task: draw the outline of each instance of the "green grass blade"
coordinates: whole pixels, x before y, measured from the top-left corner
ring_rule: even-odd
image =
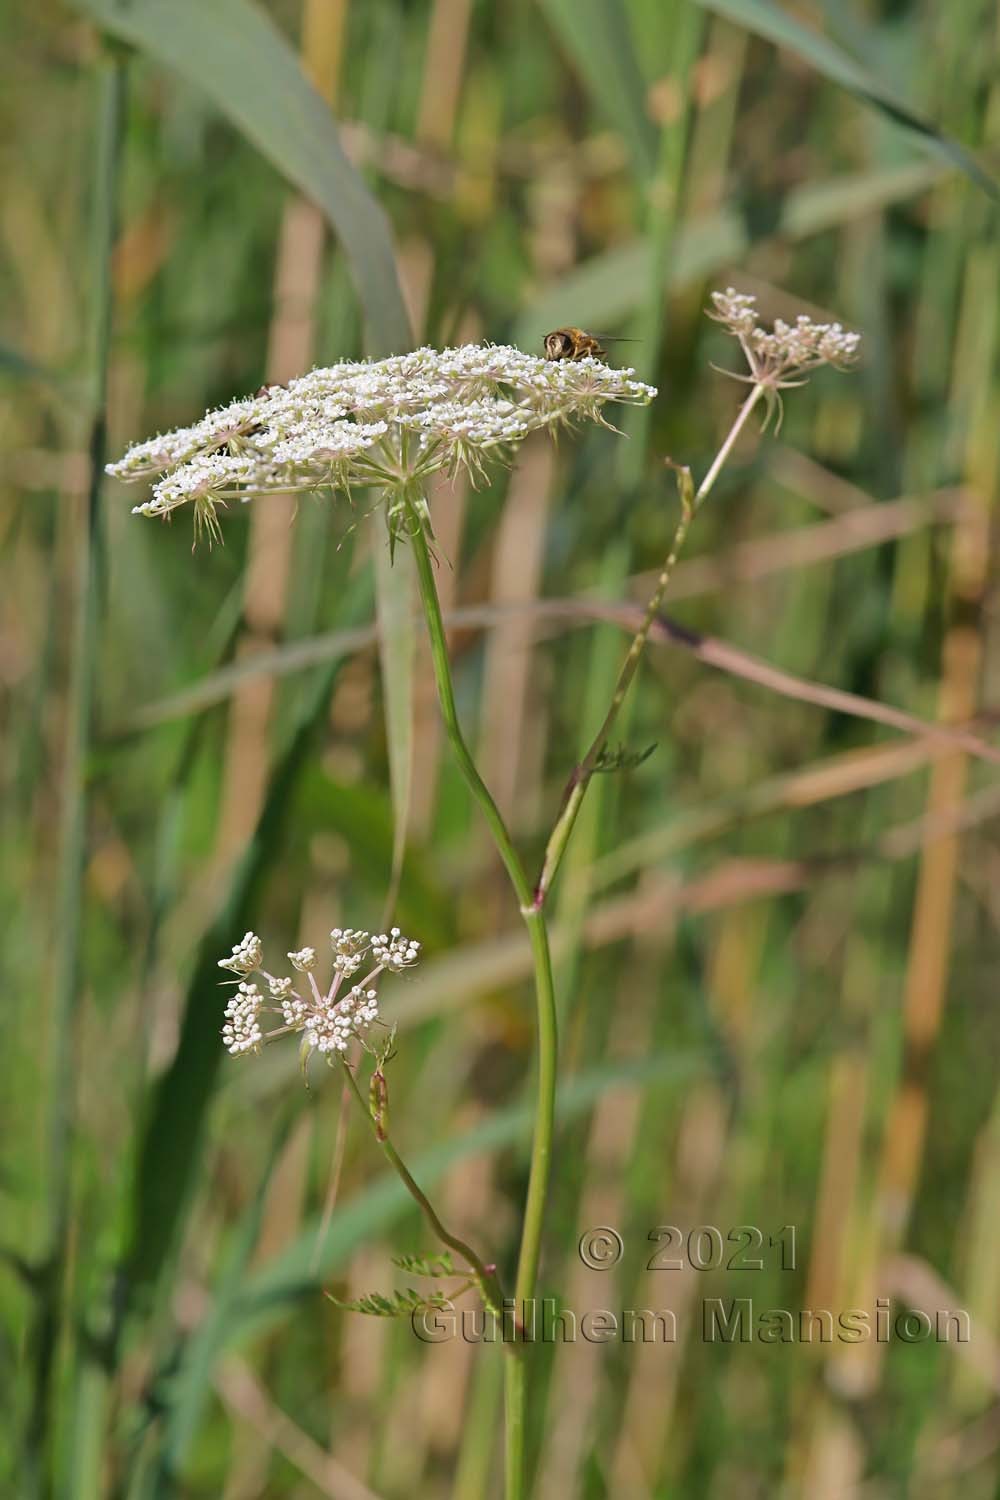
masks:
[[[943,134],[893,94],[861,64],[828,37],[805,26],[770,0],[697,0],[704,7],[780,47],[793,51],[819,73],[915,136],[924,147],[949,160],[994,199],[1000,199],[1000,185],[981,167],[972,154],[957,142]]]
[[[113,300],[112,256],[117,224],[126,115],[127,64],[119,57],[102,68],[92,228],[91,292],[92,312],[88,476],[75,550],[70,679],[62,774],[53,982],[49,1023],[53,1040],[50,1050],[45,1174],[47,1197],[44,1234],[36,1277],[36,1308],[31,1340],[33,1364],[31,1406],[26,1428],[21,1492],[26,1497],[49,1492],[57,1440],[55,1415],[64,1301],[69,1277],[78,1078],[75,1040],[84,993],[85,874],[88,856],[89,778],[99,639],[99,591],[102,568],[102,511]]]
[[[78,4],[112,35],[153,56],[200,89],[290,181],[322,208],[344,247],[365,314],[368,346],[376,355],[403,351],[411,345],[411,331],[398,281],[389,226],[385,214],[342,150],[336,126],[324,101],[307,80],[294,53],[263,10],[246,0],[133,0],[126,6],[111,0],[78,0]]]
[[[624,138],[644,173],[651,173],[656,161],[657,137],[645,108],[646,86],[632,43],[629,19],[622,0],[540,0],[541,9],[584,80],[595,102]]]
[[[260,1174],[254,1195],[236,1226],[226,1253],[221,1259],[210,1308],[191,1338],[187,1340],[176,1370],[170,1373],[162,1444],[159,1450],[157,1466],[161,1485],[167,1487],[176,1479],[193,1440],[210,1386],[215,1351],[228,1323],[232,1306],[239,1297],[239,1289],[244,1283],[260,1231],[267,1195],[274,1169],[286,1143],[293,1118],[292,1110],[286,1107],[271,1142],[268,1157]]]

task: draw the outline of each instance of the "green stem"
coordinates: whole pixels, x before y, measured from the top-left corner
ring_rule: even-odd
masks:
[[[496,803],[481,777],[462,733],[455,702],[446,637],[434,576],[433,565],[422,518],[412,501],[407,499],[411,531],[411,538],[423,608],[427,623],[433,667],[441,710],[448,738],[463,775],[483,813],[522,909],[531,906],[531,891],[524,869]]]
[[[504,1360],[504,1401],[505,1419],[504,1446],[505,1500],[520,1500],[525,1492],[526,1465],[525,1460],[526,1368],[525,1349],[514,1345],[515,1357]]]
[[[669,552],[619,674],[608,710],[600,727],[583,758],[574,769],[564,794],[561,811],[547,843],[542,869],[534,891],[533,907],[541,910],[568,843],[591,777],[595,772],[636,671],[653,623],[657,616],[673,572],[687,538],[692,520],[712,488],[739,434],[765,390],[763,385],[755,384],[736,417],[731,428],[697,491],[693,493],[687,469],[679,469],[682,509]]]
[[[376,1128],[375,1133],[378,1144],[408,1191],[420,1208],[431,1230],[444,1245],[465,1259],[472,1269],[485,1301],[498,1317],[502,1316],[503,1293],[495,1269],[488,1266],[466,1242],[446,1228],[431,1203],[402,1160],[383,1128]],[[345,1059],[342,1063],[345,1078],[364,1115],[372,1120],[371,1113],[351,1068]]]
[[[407,499],[411,538],[439,700],[449,742],[461,770],[485,818],[516,895],[528,931],[533,957],[537,1015],[538,1068],[531,1158],[515,1290],[515,1311],[519,1324],[535,1294],[553,1141],[558,1044],[554,986],[547,928],[543,913],[535,907],[529,882],[502,817],[476,767],[461,730],[455,701],[445,632],[422,515],[411,498]],[[524,1346],[514,1345],[515,1358],[508,1359],[505,1380],[506,1436],[506,1500],[519,1500],[524,1493],[526,1365]]]

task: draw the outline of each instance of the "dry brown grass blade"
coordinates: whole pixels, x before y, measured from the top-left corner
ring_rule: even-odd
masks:
[[[929,760],[947,752],[947,748],[927,740],[915,739],[844,752],[810,765],[760,781],[736,793],[685,810],[664,824],[623,842],[596,862],[592,874],[591,889],[605,887],[649,864],[658,863],[679,850],[721,834],[738,823],[777,812],[809,807],[906,776],[926,765]]]
[[[1000,763],[1000,750],[963,728],[934,723],[864,697],[793,676],[715,638],[698,634],[661,616],[649,636],[653,643],[680,646],[714,667],[766,687],[779,694],[945,744],[994,763]],[[141,709],[119,729],[119,733],[135,732],[179,716],[207,708],[229,696],[246,675],[282,675],[371,647],[377,639],[374,625],[316,637],[267,654],[250,664],[223,669],[189,689]],[[595,600],[560,600],[542,600],[511,612],[494,605],[468,607],[452,611],[445,619],[450,628],[485,628],[494,626],[505,614],[527,610],[539,621],[571,621],[579,626],[597,619],[620,625],[624,631],[633,632],[642,616],[637,606],[610,604]]]
[[[768,473],[781,485],[806,498],[833,516],[874,505],[871,495],[856,484],[844,479],[806,453],[784,445],[775,445],[769,455]]]
[[[352,1473],[334,1456],[323,1449],[296,1423],[272,1401],[246,1362],[231,1356],[220,1364],[215,1380],[216,1390],[231,1413],[245,1422],[267,1441],[324,1496],[332,1500],[379,1500],[378,1495]]]
[[[840,713],[869,720],[904,733],[929,738],[995,764],[1000,764],[1000,750],[966,729],[924,720],[889,705],[787,673],[716,638],[697,633],[661,616],[655,629],[661,638],[684,648],[706,664],[790,698]]]
[[[429,24],[416,131],[417,142],[423,147],[444,151],[450,149],[465,70],[471,0],[435,0]]]
[[[929,1123],[928,1071],[938,1041],[948,989],[959,869],[959,834],[963,830],[968,761],[963,753],[939,759],[932,772],[924,822],[935,834],[922,846],[903,999],[903,1067],[884,1129],[874,1211],[877,1239],[872,1253],[881,1259],[892,1255],[903,1245],[917,1191]],[[983,651],[979,620],[987,583],[990,548],[989,513],[985,503],[969,513],[955,533],[950,584],[955,615],[944,640],[939,704],[942,719],[969,718],[976,710]],[[992,419],[987,427],[972,430],[970,445],[971,467],[985,484],[997,467],[997,440]],[[874,1345],[859,1361],[864,1380],[874,1387],[881,1373],[884,1349]],[[967,294],[976,281],[971,267]],[[994,787],[979,795],[989,800]]]
[[[939,1313],[945,1314],[963,1308],[963,1297],[924,1258],[913,1254],[897,1254],[885,1262],[881,1270],[881,1290],[884,1295],[899,1298],[908,1308],[924,1312],[934,1322]],[[1000,1344],[992,1330],[970,1317],[968,1339],[951,1338],[946,1345],[953,1350],[956,1357],[969,1365],[984,1384],[1000,1397]]]
[[[929,495],[858,506],[828,519],[744,542],[721,552],[679,563],[670,584],[671,602],[730,587],[734,584],[754,582],[773,575],[849,555],[910,535],[929,525],[956,524],[974,501],[967,490],[958,487],[941,489]],[[657,572],[639,574],[630,583],[630,592],[647,598],[655,586]]]

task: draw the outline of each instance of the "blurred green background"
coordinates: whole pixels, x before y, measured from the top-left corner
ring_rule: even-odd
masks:
[[[256,10],[238,0],[95,0],[76,11],[44,1],[8,6],[3,100],[1,568],[3,1005],[0,1492],[19,1497],[495,1497],[499,1492],[500,1351],[459,1341],[426,1347],[406,1325],[343,1315],[320,1297],[389,1289],[392,1253],[433,1249],[360,1120],[340,1133],[340,1083],[318,1068],[306,1093],[292,1048],[237,1062],[222,1053],[217,958],[253,926],[271,954],[379,921],[393,859],[390,769],[412,752],[412,804],[397,918],[427,949],[421,969],[384,992],[401,1034],[389,1077],[396,1142],[455,1227],[509,1269],[525,1185],[533,1026],[527,946],[499,864],[442,743],[426,654],[416,650],[410,733],[387,746],[367,505],[274,499],[225,518],[225,547],[192,551],[190,529],[132,518],[137,493],[93,481],[95,458],[313,364],[405,346],[392,262],[417,342],[514,341],[533,351],[562,322],[636,340],[608,347],[661,389],[623,428],[524,444],[512,469],[478,492],[442,484],[431,497],[447,609],[462,713],[485,775],[534,868],[571,764],[599,724],[628,636],[587,614],[587,599],[644,599],[677,514],[666,455],[704,472],[739,403],[733,347],[702,313],[713,285],[756,292],[767,315],[837,317],[865,335],[863,366],[789,393],[781,435],[746,436],[697,525],[668,602],[671,618],[713,638],[716,665],[664,640],[651,645],[627,711],[626,742],[657,751],[632,774],[595,780],[553,900],[562,1030],[562,1104],[541,1287],[574,1309],[674,1309],[677,1343],[552,1346],[529,1416],[537,1497],[989,1497],[1000,1493],[1000,1109],[996,1089],[1000,880],[994,524],[1000,419],[998,8],[984,0],[827,0],[781,7],[758,0],[280,0]],[[968,1310],[969,1343],[708,1344],[701,1335],[702,1300],[742,1296],[783,1308]],[[765,1269],[647,1270],[662,1225],[761,1228]],[[616,1226],[625,1250],[613,1271],[587,1270],[576,1245],[594,1225]],[[795,1268],[765,1246],[794,1225]],[[341,1144],[340,1186],[327,1230],[322,1217]],[[961,744],[930,730],[936,720],[970,727]]]

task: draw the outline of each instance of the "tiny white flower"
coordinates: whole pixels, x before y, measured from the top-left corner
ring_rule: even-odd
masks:
[[[283,1001],[291,997],[294,983],[290,977],[272,977],[267,978],[271,998],[279,1001]]]
[[[304,1000],[296,995],[289,995],[281,998],[280,1008],[284,1025],[300,1030],[308,1022],[311,1012],[310,1002]]]

